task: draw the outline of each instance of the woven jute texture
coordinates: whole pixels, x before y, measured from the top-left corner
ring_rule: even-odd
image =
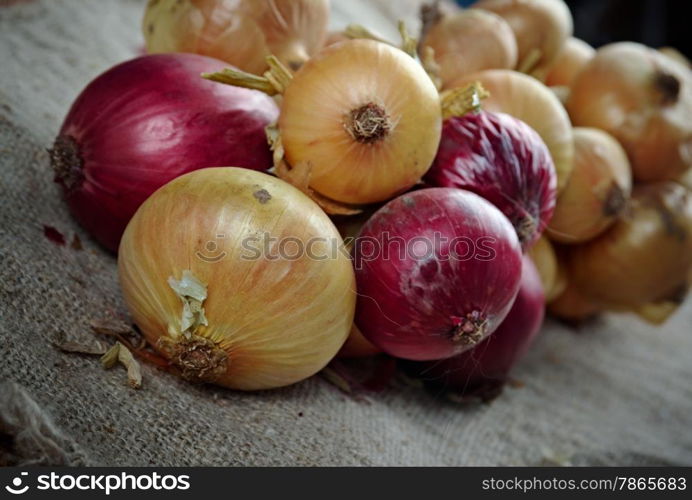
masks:
[[[143,366],[144,387],[137,391],[128,387],[123,369],[102,370],[96,357],[64,354],[51,344],[61,331],[72,340],[91,341],[90,320],[128,315],[119,293],[115,259],[100,249],[71,219],[51,176],[46,153],[71,102],[90,79],[115,63],[135,56],[143,45],[138,27],[144,3],[132,0],[5,0],[0,8],[0,386],[2,444],[14,440],[22,463],[83,463],[95,465],[383,465],[692,464],[692,307],[689,303],[664,327],[654,328],[628,316],[609,315],[600,322],[577,332],[548,321],[538,342],[513,374],[520,381],[489,405],[456,406],[399,381],[386,391],[356,398],[345,395],[319,376],[285,389],[251,394],[189,384],[147,365]],[[360,17],[382,33],[395,33],[393,24],[385,25],[398,8],[413,16],[415,2],[372,3],[334,0],[335,25]],[[44,224],[64,233],[68,244],[61,247],[43,236]],[[76,251],[69,244],[76,233],[84,247]]]

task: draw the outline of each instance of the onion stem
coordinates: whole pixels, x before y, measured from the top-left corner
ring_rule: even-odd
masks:
[[[489,92],[484,88],[480,82],[476,81],[466,86],[453,89],[446,91],[441,94],[441,103],[443,120],[455,116],[462,116],[468,113],[481,111],[481,100],[490,96]]]
[[[274,56],[268,56],[266,59],[270,69],[261,76],[229,68],[213,73],[203,73],[201,76],[206,79],[220,83],[261,91],[271,96],[283,93],[290,83],[292,79],[292,72],[287,68]]]

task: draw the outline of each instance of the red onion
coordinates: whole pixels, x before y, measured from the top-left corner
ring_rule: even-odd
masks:
[[[509,218],[516,230],[523,247],[528,248],[540,235],[552,216],[556,199],[557,177],[550,153],[540,136],[527,124],[509,115],[502,113],[481,112],[448,119],[444,122],[441,142],[435,160],[424,181],[433,186],[462,188],[476,193],[494,204]]]
[[[520,287],[516,299],[508,315],[495,332],[489,337],[472,349],[452,358],[435,362],[417,363],[413,366],[409,365],[407,370],[424,380],[428,386],[447,389],[454,393],[488,395],[496,395],[498,390],[504,383],[511,368],[526,352],[540,330],[544,315],[544,294],[538,271],[527,255],[524,259]]]
[[[259,170],[271,168],[272,160],[263,128],[278,117],[278,110],[273,100],[260,92],[216,84],[201,78],[200,73],[221,70],[227,64],[211,58],[190,54],[159,54],[139,57],[115,66],[92,81],[74,102],[51,151],[51,160],[56,182],[62,185],[68,205],[77,221],[108,249],[116,251],[122,234],[128,222],[142,202],[158,188],[182,174],[204,167],[233,165]]]
[[[356,313],[356,324],[368,340],[390,355],[413,360],[429,360],[450,357],[472,347],[495,330],[509,310],[517,292],[521,273],[521,249],[515,231],[505,216],[490,203],[471,192],[449,188],[430,188],[404,194],[378,210],[364,226],[354,247],[354,260],[359,298]]]

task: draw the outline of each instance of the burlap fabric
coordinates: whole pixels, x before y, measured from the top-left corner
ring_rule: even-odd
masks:
[[[384,392],[355,398],[344,395],[319,376],[282,390],[250,394],[188,384],[148,366],[143,367],[144,387],[137,392],[127,386],[123,369],[103,371],[95,357],[62,354],[50,342],[59,331],[83,342],[94,337],[88,328],[89,320],[126,314],[118,289],[115,259],[100,249],[70,218],[49,170],[45,148],[49,146],[71,101],[91,78],[116,62],[134,56],[140,48],[139,21],[143,4],[133,0],[3,1],[0,10],[0,357],[0,447],[12,447],[11,463],[79,463],[107,465],[259,465],[600,464],[692,464],[692,307],[690,303],[662,328],[650,327],[629,316],[613,316],[578,332],[548,321],[538,343],[513,374],[523,385],[510,388],[490,405],[455,406],[400,382]],[[381,24],[400,2],[392,2],[382,10],[370,3],[362,17],[381,31],[392,33],[394,28]],[[366,8],[348,0],[334,0],[337,25]],[[59,246],[43,236],[43,225],[53,226],[66,236],[68,245]],[[74,234],[80,235],[84,250],[71,249],[69,242]],[[415,2],[402,2],[402,10]]]

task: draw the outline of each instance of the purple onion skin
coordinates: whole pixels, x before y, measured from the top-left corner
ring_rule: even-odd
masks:
[[[368,340],[388,354],[409,360],[431,360],[447,358],[471,348],[496,329],[508,312],[518,290],[522,265],[521,248],[514,229],[505,216],[494,206],[474,193],[452,188],[430,188],[407,193],[391,201],[375,213],[362,229],[354,247],[354,255],[358,292],[356,324]],[[397,240],[400,247],[414,249],[401,254],[397,250]],[[375,241],[379,242],[380,252],[374,253]],[[389,249],[389,255],[383,252],[384,247]]]
[[[486,394],[495,395],[507,378],[508,373],[515,364],[526,352],[537,336],[544,318],[544,293],[538,272],[530,258],[525,256],[520,287],[515,301],[507,316],[495,332],[474,348],[454,357],[437,362],[411,363],[406,368],[409,373],[424,380],[429,387],[441,388],[459,395],[477,394],[482,396]]]
[[[447,119],[443,125],[442,137],[434,163],[423,179],[431,186],[460,188],[474,192],[492,203],[502,211],[514,226],[524,249],[529,248],[547,226],[555,207],[557,184],[556,172],[549,151],[540,136],[527,124],[507,114],[482,112]]]
[[[261,92],[215,83],[202,78],[200,73],[217,71],[227,66],[225,62],[194,54],[158,54],[142,56],[115,66],[99,76],[84,89],[72,106],[64,122],[51,154],[57,182],[62,185],[67,203],[74,217],[102,245],[115,253],[124,229],[139,206],[157,189],[178,176],[203,167],[238,166],[263,171],[273,166],[264,128],[278,117],[278,108],[272,99]]]

